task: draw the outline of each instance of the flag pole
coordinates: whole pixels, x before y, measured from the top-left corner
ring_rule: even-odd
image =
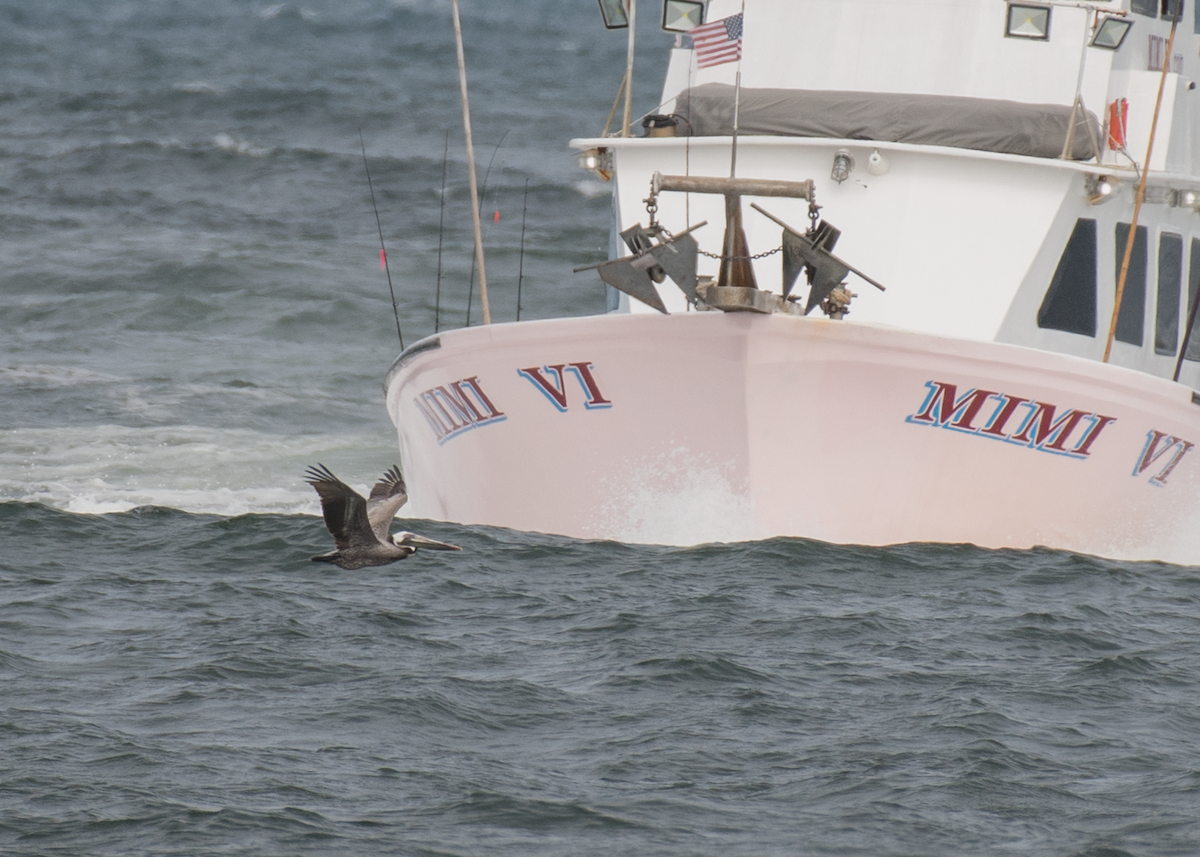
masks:
[[[740,104],[741,77],[742,52],[740,48],[738,52],[737,69],[735,79],[735,100],[732,132],[730,177],[735,179],[736,175]],[[741,11],[742,26],[744,29],[744,18],[745,0],[742,0]]]
[[[483,324],[490,324],[490,312],[484,263],[484,255],[475,162],[470,119],[465,61],[458,0],[452,0],[453,21],[455,33],[465,139],[470,189],[475,247],[475,260],[479,275]]]

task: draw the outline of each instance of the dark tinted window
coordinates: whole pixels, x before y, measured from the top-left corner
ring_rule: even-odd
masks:
[[[1156,310],[1155,321],[1155,353],[1175,356],[1178,347],[1179,313],[1181,290],[1183,242],[1182,236],[1165,232],[1160,235],[1158,260]]]
[[[1147,227],[1139,226],[1136,231],[1131,258],[1121,303],[1116,332],[1116,340],[1139,346],[1143,345],[1147,264]],[[1114,287],[1119,284],[1121,268],[1125,253],[1130,224],[1118,223],[1116,229],[1116,242]]]
[[[1164,18],[1172,18],[1175,13],[1175,9],[1176,5],[1183,5],[1186,0],[1159,0],[1160,10],[1160,15]],[[1183,8],[1180,12],[1182,18]]]
[[[1097,232],[1095,220],[1079,219],[1064,250],[1038,313],[1038,327],[1059,330],[1094,337],[1096,333]]]
[[[1133,12],[1140,14],[1156,17],[1159,11],[1159,0],[1132,0],[1131,8]]]
[[[1200,287],[1198,280],[1200,276],[1200,239],[1193,238],[1191,241],[1189,262],[1187,315],[1185,315],[1185,325],[1188,316],[1196,302],[1197,292]],[[1187,346],[1185,358],[1192,361],[1200,361],[1200,331],[1193,330]],[[1200,327],[1200,318],[1197,318],[1196,326]]]

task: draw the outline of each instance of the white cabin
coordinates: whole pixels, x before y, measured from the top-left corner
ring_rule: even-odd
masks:
[[[612,175],[616,232],[648,218],[644,201],[653,174],[729,176],[733,95],[740,71],[736,172],[739,177],[815,182],[822,217],[842,231],[834,253],[888,288],[880,292],[851,275],[848,285],[856,294],[847,319],[970,340],[1002,342],[1103,360],[1117,285],[1161,83],[1162,95],[1146,186],[1110,362],[1171,378],[1200,279],[1200,97],[1195,81],[1200,74],[1200,5],[1183,9],[1169,57],[1165,54],[1175,8],[1173,0],[1117,0],[1087,3],[986,0],[745,0],[741,60],[700,69],[688,36],[676,40],[657,113],[674,116],[675,136],[593,138],[572,141],[580,150],[596,150]],[[717,196],[663,193],[657,220],[675,233],[706,219],[709,225],[694,233],[703,252],[720,253],[725,201]],[[780,227],[748,208],[743,213],[751,254],[780,246]],[[762,198],[758,204],[802,232],[809,224],[806,201]],[[776,254],[753,261],[759,288],[780,290],[780,257]],[[1200,389],[1199,331],[1192,339],[1179,381]],[[1098,32],[1108,19],[1133,22],[1118,49],[1104,46]],[[741,13],[742,0],[709,0],[706,23]],[[689,310],[684,294],[667,282],[658,289],[671,313]],[[611,304],[616,311],[653,311],[622,294]],[[842,182],[831,175],[839,151],[854,162]],[[718,261],[702,255],[699,273],[716,276]]]

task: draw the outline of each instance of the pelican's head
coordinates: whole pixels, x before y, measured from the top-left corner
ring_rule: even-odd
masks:
[[[391,540],[394,545],[401,548],[407,548],[414,552],[419,548],[431,550],[454,551],[462,550],[458,546],[426,538],[407,531],[402,531],[390,536]]]

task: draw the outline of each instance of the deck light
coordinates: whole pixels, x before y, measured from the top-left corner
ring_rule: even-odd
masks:
[[[1150,204],[1166,205],[1174,207],[1178,206],[1178,192],[1172,188],[1160,186],[1148,186],[1143,193],[1143,202]]]
[[[1115,51],[1119,49],[1132,26],[1133,22],[1120,17],[1109,16],[1102,19],[1089,44],[1094,47]]]
[[[1005,37],[1036,40],[1049,40],[1050,10],[1048,6],[1017,3],[1008,3]]]
[[[1193,190],[1181,190],[1177,192],[1175,205],[1178,207],[1185,208],[1190,208],[1194,210],[1200,209],[1200,192]]]
[[[611,29],[628,28],[628,17],[624,0],[598,0],[605,27]]]
[[[1089,174],[1085,179],[1085,191],[1088,196],[1089,203],[1093,205],[1099,205],[1113,198],[1119,185],[1118,181],[1110,176]]]
[[[605,181],[610,181],[614,168],[613,152],[604,148],[593,148],[584,151],[577,155],[575,161],[577,166],[592,173]]]
[[[662,27],[663,30],[674,32],[687,32],[703,23],[705,4],[697,0],[664,0]]]
[[[850,173],[855,168],[855,161],[851,153],[846,149],[840,149],[835,152],[831,174],[831,179],[840,184],[848,178]]]

